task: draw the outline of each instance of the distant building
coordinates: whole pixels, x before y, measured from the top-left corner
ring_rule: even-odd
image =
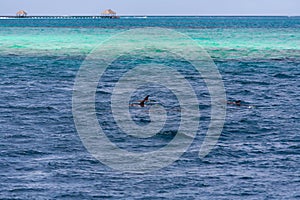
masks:
[[[118,18],[120,17],[116,15],[116,12],[110,9],[108,9],[106,10],[101,13],[101,17],[104,18]]]
[[[17,12],[16,15],[18,17],[26,17],[27,16],[27,12],[23,11],[25,10],[21,10]]]

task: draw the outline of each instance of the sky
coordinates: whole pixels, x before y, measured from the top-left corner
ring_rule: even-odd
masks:
[[[273,15],[296,16],[300,16],[300,0],[83,0],[4,0],[0,0],[0,16],[13,15],[19,10],[23,10],[27,11],[29,15],[99,15],[104,10],[110,8],[116,11],[120,15]]]

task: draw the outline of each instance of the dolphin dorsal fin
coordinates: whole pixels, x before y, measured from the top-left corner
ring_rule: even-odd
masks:
[[[147,95],[144,99],[144,100],[140,102],[140,106],[143,107],[144,107],[146,100],[147,102],[150,95]]]

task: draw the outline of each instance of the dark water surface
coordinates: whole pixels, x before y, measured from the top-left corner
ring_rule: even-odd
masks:
[[[46,20],[28,19],[0,20],[0,186],[0,199],[7,199],[174,199],[300,199],[300,194],[300,122],[299,118],[300,98],[300,51],[299,47],[300,29],[300,18],[276,17],[267,18],[263,17],[203,17],[154,17],[145,19],[130,18],[110,21],[102,19]],[[195,80],[190,76],[191,82],[198,84],[197,95],[200,101],[201,119],[199,132],[193,143],[178,161],[163,169],[145,174],[134,174],[116,171],[106,166],[91,156],[83,145],[76,131],[72,113],[72,95],[75,78],[79,68],[86,56],[95,46],[95,41],[104,40],[123,29],[149,26],[173,28],[190,36],[205,48],[212,57],[222,76],[228,100],[232,101],[240,99],[245,106],[228,105],[225,125],[218,143],[213,151],[201,161],[198,157],[198,152],[207,129],[210,118],[209,97],[203,81]],[[100,87],[97,92],[96,107],[99,120],[108,131],[109,138],[123,148],[132,151],[148,151],[157,149],[170,141],[176,133],[178,116],[171,117],[169,129],[163,131],[154,138],[138,143],[121,134],[118,129],[114,129],[114,123],[103,119],[108,119],[111,84],[117,80],[112,71],[111,78],[106,80],[108,90],[104,92]],[[164,99],[173,97],[166,90],[152,95],[153,99]],[[148,124],[150,119],[136,116],[136,123],[142,125]],[[182,73],[188,74],[188,66],[183,63],[178,65]],[[134,95],[133,99],[144,95],[143,91]],[[175,60],[166,60],[173,65]],[[108,105],[99,104],[104,100]]]

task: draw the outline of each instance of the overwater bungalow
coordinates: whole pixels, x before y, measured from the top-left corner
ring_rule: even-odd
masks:
[[[116,15],[116,12],[110,9],[108,9],[106,10],[101,13],[101,17],[104,18],[118,18],[120,17]]]
[[[26,17],[27,16],[27,12],[23,10],[21,10],[17,12],[16,15],[18,17]]]

